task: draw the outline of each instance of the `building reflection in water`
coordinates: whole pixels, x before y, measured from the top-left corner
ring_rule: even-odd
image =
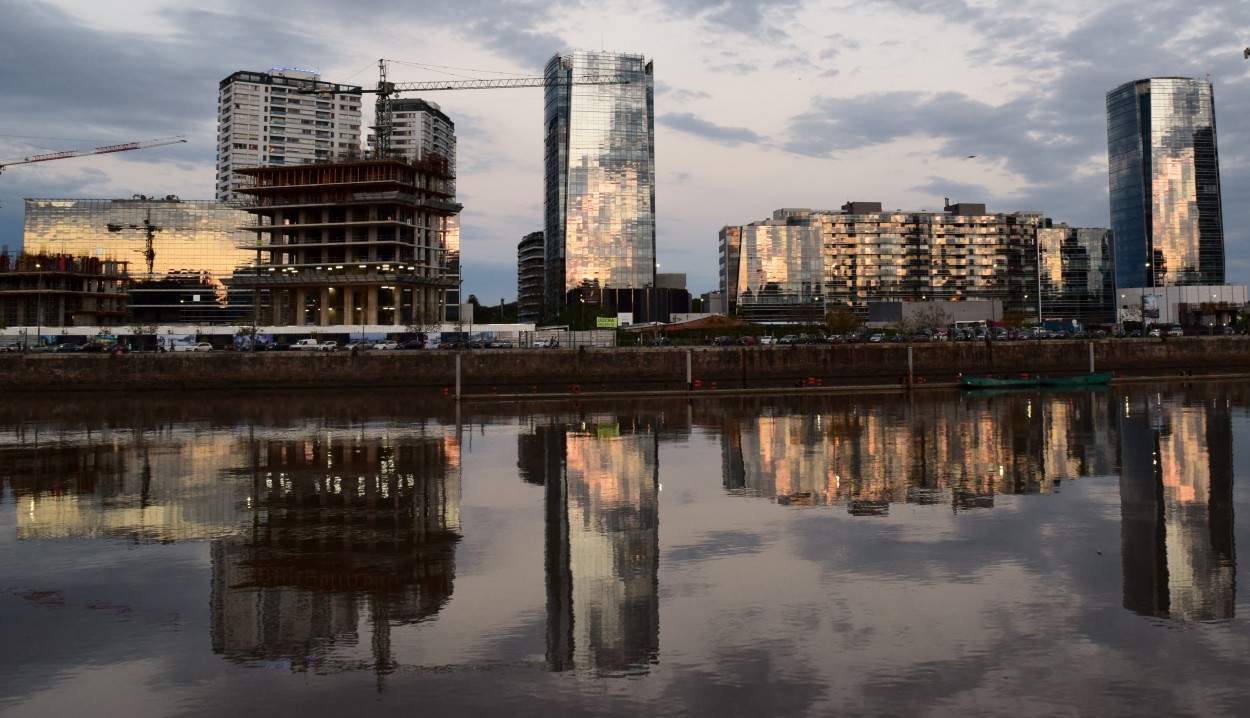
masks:
[[[995,495],[1052,492],[1067,478],[1119,475],[1124,606],[1140,614],[1183,620],[1232,619],[1235,605],[1235,563],[1232,489],[1232,421],[1227,405],[1219,402],[1164,404],[1146,394],[1118,396],[1110,392],[1022,393],[929,402],[832,405],[817,413],[738,415],[723,427],[723,478],[728,491],[793,506],[845,506],[854,515],[885,515],[893,503],[950,504],[954,511],[993,507]]]
[[[1121,514],[1121,547],[1124,607],[1142,615],[1189,621],[1232,619],[1235,611],[1235,562],[1232,490],[1232,423],[1228,407],[1220,400],[1208,400],[1206,404],[1162,404],[1145,394],[1123,398],[1120,438],[1123,460],[1120,478]]]
[[[658,660],[659,636],[658,569],[658,429],[652,419],[600,416],[572,425],[539,426],[519,440],[518,460],[524,480],[545,485],[546,512],[547,628],[547,663],[552,671],[578,670],[604,674],[630,674],[645,671]]]
[[[0,437],[0,455],[7,471],[11,471],[15,496],[25,508],[16,515],[18,539],[87,538],[111,538],[142,544],[208,539],[233,533],[238,527],[237,504],[245,498],[247,490],[218,478],[237,463],[233,435],[210,433],[192,438],[173,432],[138,432],[101,430],[92,436],[70,432],[42,438],[10,433]]]
[[[771,413],[734,419],[724,427],[723,454],[725,485],[731,491],[800,506],[844,505],[854,515],[885,515],[893,503],[935,504],[949,503],[954,511],[993,507],[996,495],[1051,492],[1062,480],[1097,473],[1112,474],[1114,419],[1100,394],[1090,392],[1044,397],[1031,393],[987,397],[965,396],[960,402],[928,400],[867,405],[859,402],[834,403],[819,413],[787,414]]]
[[[330,648],[355,645],[363,622],[371,635],[367,658],[352,667],[372,666],[380,678],[396,668],[390,647],[391,626],[421,622],[437,613],[451,597],[459,526],[460,485],[459,448],[454,438],[401,436],[352,430],[343,432],[327,431],[311,437],[251,439],[245,449],[251,464],[235,473],[251,487],[247,500],[252,522],[242,533],[213,542],[212,649],[232,660],[275,662],[297,668],[336,669],[329,661]]]

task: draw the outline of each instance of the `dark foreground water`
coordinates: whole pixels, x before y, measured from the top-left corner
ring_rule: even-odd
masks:
[[[1250,391],[1241,383],[1123,387],[1099,392],[885,395],[657,402],[453,406],[400,392],[366,396],[5,397],[0,411],[0,716],[702,715],[1245,715],[1250,708],[1250,605],[1237,587],[1237,546],[1250,546]]]

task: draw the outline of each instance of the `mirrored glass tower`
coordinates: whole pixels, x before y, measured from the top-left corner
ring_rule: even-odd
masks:
[[[642,288],[655,285],[654,161],[654,116],[652,63],[640,55],[582,51],[553,57],[544,69],[548,83],[545,99],[545,293],[548,307],[560,307],[568,291],[579,287]],[[571,84],[574,77],[619,75],[629,80],[628,84]]]
[[[1115,249],[1116,283],[1118,287],[1155,287],[1185,285],[1216,285],[1225,283],[1224,245],[1212,83],[1190,78],[1167,77],[1130,81],[1106,94],[1107,105],[1110,215]]]

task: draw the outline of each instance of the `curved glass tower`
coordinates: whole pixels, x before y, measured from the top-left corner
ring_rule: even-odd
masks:
[[[633,289],[655,286],[654,145],[653,64],[640,55],[581,51],[566,55],[556,55],[548,62],[544,74],[548,81],[545,99],[545,234],[546,296],[548,307],[560,307],[568,291],[582,286]],[[626,77],[629,84],[571,85],[572,78],[615,75]]]
[[[1182,285],[1216,285],[1225,283],[1224,243],[1212,84],[1208,81],[1189,78],[1167,77],[1131,81],[1106,94],[1107,109],[1110,212],[1117,287],[1156,287]]]

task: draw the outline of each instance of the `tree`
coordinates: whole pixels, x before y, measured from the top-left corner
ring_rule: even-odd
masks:
[[[938,329],[947,327],[951,324],[952,318],[949,312],[944,308],[935,304],[929,304],[912,315],[911,320],[908,324],[918,328],[929,328]]]
[[[1002,323],[1008,327],[1017,328],[1021,327],[1025,324],[1028,315],[1022,310],[1018,309],[1005,310],[1002,319]]]
[[[859,317],[851,310],[843,308],[837,308],[827,312],[825,316],[825,322],[830,332],[834,334],[846,334],[851,333],[858,329],[860,325]]]

